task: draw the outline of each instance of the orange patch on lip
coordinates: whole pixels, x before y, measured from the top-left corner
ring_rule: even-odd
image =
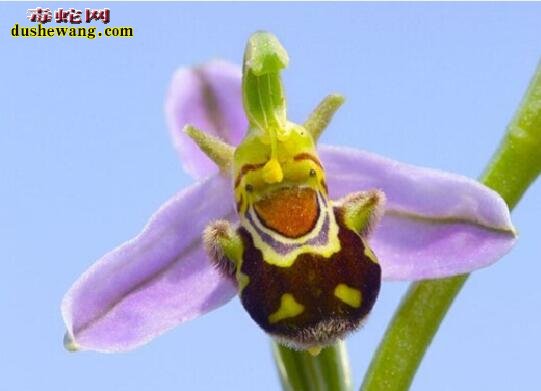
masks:
[[[273,230],[289,238],[298,238],[310,232],[314,227],[317,221],[319,214],[319,206],[316,193],[313,189],[307,188],[282,188],[272,193],[266,198],[255,203],[254,207],[257,214],[262,223],[268,228]]]

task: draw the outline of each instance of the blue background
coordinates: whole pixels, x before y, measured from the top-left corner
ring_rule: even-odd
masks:
[[[479,175],[496,147],[523,93],[541,54],[541,4],[212,4],[47,3],[46,7],[110,7],[112,26],[134,26],[134,39],[14,39],[8,34],[13,23],[27,24],[26,9],[46,3],[8,4],[0,4],[0,239],[0,311],[0,390],[8,390],[271,390],[279,388],[266,336],[252,322],[236,300],[224,308],[178,328],[138,350],[127,354],[67,353],[62,346],[63,325],[59,310],[61,297],[77,276],[106,251],[137,233],[154,210],[173,193],[192,181],[181,169],[165,126],[162,101],[175,68],[219,57],[238,62],[248,35],[259,28],[275,32],[288,50],[292,61],[285,75],[291,119],[301,122],[321,97],[332,91],[340,91],[349,99],[323,138],[324,142],[359,147],[415,164],[435,167],[474,177]],[[497,264],[474,274],[457,300],[429,350],[413,384],[413,390],[540,390],[539,353],[541,346],[539,231],[541,185],[534,184],[512,215],[521,235],[517,248]],[[387,282],[367,326],[348,340],[355,382],[358,387],[373,351],[407,284]]]

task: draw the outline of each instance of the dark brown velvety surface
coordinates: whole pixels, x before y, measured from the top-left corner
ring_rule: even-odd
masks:
[[[354,232],[345,227],[341,217],[341,211],[336,207],[335,212],[339,226],[339,239],[341,243],[341,250],[329,258],[324,258],[316,254],[301,254],[290,267],[279,267],[268,263],[263,260],[261,251],[255,248],[250,234],[242,228],[238,229],[245,247],[241,271],[250,277],[250,282],[244,289],[241,295],[242,304],[256,322],[266,331],[298,347],[332,343],[336,339],[358,327],[362,320],[372,308],[379,292],[381,280],[381,270],[379,265],[370,260],[364,253],[364,245],[360,237]],[[277,311],[280,306],[281,296],[286,293],[292,294],[297,302],[305,307],[301,314],[271,324],[268,320],[269,315]],[[343,302],[334,295],[336,285],[343,283],[362,292],[362,302],[360,308],[354,308]]]

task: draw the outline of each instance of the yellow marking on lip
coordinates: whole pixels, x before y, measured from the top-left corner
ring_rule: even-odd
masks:
[[[293,239],[278,236],[275,231],[269,230],[260,222],[255,211],[252,207],[249,210],[254,221],[250,222],[246,216],[241,215],[241,224],[251,235],[254,242],[254,246],[260,250],[263,254],[263,260],[269,264],[281,267],[288,267],[292,266],[299,255],[306,253],[314,252],[325,258],[329,258],[334,254],[340,251],[342,247],[338,235],[339,228],[332,210],[332,201],[327,204],[320,202],[320,216],[316,225],[312,231],[304,237]],[[287,245],[291,244],[295,246],[291,251],[285,254],[280,254],[268,243],[262,239],[261,235],[255,227],[274,238]],[[329,228],[327,238],[327,243],[321,244],[309,244],[310,240],[318,236],[325,220],[326,215],[329,219]]]
[[[365,256],[367,256],[373,263],[377,264],[379,263],[377,258],[373,251],[372,250],[364,240],[363,239],[364,248],[365,246],[364,252]]]
[[[360,308],[362,301],[362,296],[361,292],[357,289],[350,287],[342,283],[337,285],[334,291],[334,295],[343,302],[348,305],[355,308]]]
[[[246,286],[250,283],[250,277],[244,273],[240,271],[238,271],[237,276],[238,287],[239,293],[243,293],[242,292]]]
[[[281,320],[288,318],[294,317],[300,314],[304,311],[304,305],[297,303],[295,299],[292,294],[286,293],[281,296],[281,303],[279,309],[268,317],[270,323],[275,323]]]

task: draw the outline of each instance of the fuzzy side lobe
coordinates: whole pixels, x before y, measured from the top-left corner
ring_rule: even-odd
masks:
[[[345,226],[340,208],[334,208],[339,230],[338,236],[342,249],[328,258],[312,253],[300,254],[290,267],[275,266],[264,261],[262,252],[256,248],[249,232],[242,227],[238,230],[244,245],[244,251],[241,271],[250,278],[250,282],[241,293],[241,301],[244,307],[261,328],[283,343],[296,348],[304,349],[317,345],[322,346],[330,344],[359,327],[362,321],[370,311],[378,295],[381,281],[381,267],[365,254],[365,245],[360,236]]]

